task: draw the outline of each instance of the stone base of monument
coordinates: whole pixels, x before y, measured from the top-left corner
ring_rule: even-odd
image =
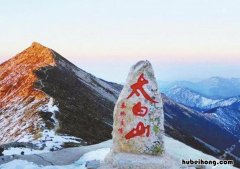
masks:
[[[162,156],[155,156],[135,154],[125,153],[111,153],[113,152],[109,153],[105,159],[105,161],[101,166],[99,169],[175,169],[180,168],[178,167],[182,165],[177,160],[166,154]]]

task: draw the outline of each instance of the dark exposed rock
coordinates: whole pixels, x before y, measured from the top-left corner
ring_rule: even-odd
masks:
[[[18,148],[16,147],[27,148],[34,149],[38,149],[37,146],[31,143],[25,142],[11,142],[13,143],[9,143],[1,145],[2,148],[7,149],[12,148],[10,147]]]
[[[50,96],[54,98],[56,104],[58,105],[59,111],[56,116],[59,122],[59,127],[57,131],[59,133],[67,134],[81,138],[88,144],[92,144],[101,142],[111,138],[112,125],[112,111],[114,106],[114,102],[117,97],[115,86],[111,88],[110,84],[108,89],[104,85],[108,83],[97,78],[83,71],[72,64],[55,52],[54,53],[57,66],[51,68],[51,66],[42,68],[35,72],[39,79],[37,83],[36,81],[35,87],[40,89]],[[92,86],[98,88],[114,98],[115,100],[111,99],[111,100],[97,92],[95,90]],[[90,77],[90,85],[86,84],[84,80],[79,77],[78,72]],[[42,113],[42,116],[46,123],[51,122],[51,116],[43,116],[46,115]]]
[[[4,156],[3,155],[4,148],[2,147],[0,147],[0,156]]]
[[[87,161],[85,167],[88,169],[96,169],[100,167],[100,161],[98,160],[95,160],[91,161]]]

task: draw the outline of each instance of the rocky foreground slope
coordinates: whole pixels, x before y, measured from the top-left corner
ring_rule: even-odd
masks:
[[[66,149],[53,152],[50,152],[37,155],[27,155],[23,156],[17,155],[13,157],[9,156],[5,156],[0,159],[0,168],[2,169],[17,168],[15,169],[23,168],[46,169],[87,169],[92,168],[90,169],[95,169],[101,166],[102,168],[106,169],[104,162],[105,158],[109,152],[112,145],[112,139],[99,144],[94,145],[71,148]],[[218,159],[211,156],[207,155],[184,144],[180,142],[169,137],[165,136],[164,138],[166,153],[173,157],[171,160],[179,163],[183,160],[190,160],[188,159],[197,160],[201,159],[208,160],[212,160],[218,163]],[[185,168],[192,169],[200,169],[198,168],[211,169],[213,168],[218,169],[237,169],[230,164],[222,165],[193,165],[195,164],[187,165],[180,165],[176,169],[181,169]],[[162,168],[160,165],[157,169]],[[139,159],[135,159],[136,163]]]

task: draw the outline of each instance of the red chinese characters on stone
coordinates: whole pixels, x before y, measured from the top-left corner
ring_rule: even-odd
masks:
[[[120,116],[126,116],[126,113],[123,111],[121,111],[120,114]]]
[[[148,110],[148,108],[144,106],[141,105],[141,102],[138,102],[137,104],[133,106],[132,111],[135,116],[139,116],[143,117],[147,114]]]
[[[144,98],[152,103],[158,103],[154,99],[150,97],[148,93],[144,90],[143,86],[149,83],[150,82],[146,79],[144,77],[143,72],[139,77],[136,83],[131,85],[130,88],[131,86],[132,91],[127,98],[128,99],[135,95],[138,97],[142,94]],[[134,128],[125,135],[125,138],[128,140],[135,137],[140,136],[144,136],[149,137],[150,133],[150,125],[146,125],[146,127],[143,122],[140,121],[135,128]],[[143,117],[147,114],[149,110],[148,107],[144,106],[143,106],[141,102],[137,102],[132,108],[132,112],[134,116],[138,116]]]
[[[124,126],[125,124],[124,120],[122,118],[121,122],[121,126]]]
[[[127,140],[137,136],[143,136],[146,132],[146,136],[149,137],[150,133],[150,125],[147,125],[146,128],[142,122],[139,122],[137,125],[137,127],[133,129],[128,133],[125,135],[125,137]]]
[[[126,108],[126,104],[124,102],[121,104],[121,108],[124,109]]]
[[[121,135],[123,132],[123,128],[119,128],[118,131]]]
[[[118,129],[118,132],[121,134],[123,134],[123,127],[125,126],[125,122],[123,118],[124,118],[125,115],[126,117],[126,112],[123,110],[126,108],[126,104],[124,101],[121,105],[121,107],[122,111],[120,112],[121,124],[121,128]]]
[[[148,80],[145,79],[143,73],[142,73],[135,84],[131,85],[132,92],[131,93],[127,98],[128,99],[134,95],[135,93],[139,98],[140,94],[139,91],[141,92],[145,99],[146,99],[152,103],[158,103],[150,97],[146,92],[143,87],[146,84],[148,84]]]

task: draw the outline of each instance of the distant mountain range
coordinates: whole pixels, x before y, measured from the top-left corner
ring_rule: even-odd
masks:
[[[239,140],[227,149],[227,153],[237,157],[239,160],[240,148],[240,95],[238,95],[238,90],[236,86],[239,80],[235,79],[211,78],[209,80],[205,80],[201,82],[207,84],[209,89],[220,89],[228,91],[231,91],[226,88],[237,90],[234,95],[228,92],[225,92],[224,97],[222,96],[209,97],[213,92],[207,97],[207,94],[201,91],[198,86],[201,83],[180,82],[172,83],[174,86],[167,88],[165,88],[164,93],[170,98],[178,103],[183,105],[189,108],[194,111],[194,114],[196,114],[202,118],[215,125],[229,132]],[[217,93],[224,93],[215,90],[213,90]],[[223,83],[226,84],[224,87]],[[206,131],[209,132],[208,128]],[[201,126],[204,128],[206,126]],[[231,88],[231,84],[233,85]]]
[[[175,86],[164,92],[166,95],[178,103],[185,105],[185,106],[190,108],[193,110],[197,111],[212,122],[227,130],[231,133],[240,138],[240,96],[237,96],[224,99],[214,99],[208,98],[197,92],[185,87],[181,87]]]
[[[191,89],[184,87],[179,86],[175,86],[171,88],[164,92],[166,95],[177,102],[194,109],[195,110],[203,111],[218,107],[223,107],[230,106],[236,104],[240,102],[240,96],[237,96],[224,99],[214,99],[206,97],[202,94]]]
[[[214,116],[213,117],[200,113],[180,104],[176,103],[175,101],[170,99],[163,94],[162,93],[163,98],[165,121],[165,127],[166,133],[170,135],[170,136],[204,152],[219,157],[224,156],[225,158],[236,159],[235,163],[240,166],[240,151],[239,153],[240,147],[240,139],[236,135],[232,133],[224,127],[221,126],[221,123],[216,123],[213,121]],[[235,146],[230,153],[229,148]],[[222,117],[217,116],[214,120]],[[224,122],[224,120],[219,119],[219,121]]]
[[[213,77],[196,83],[184,81],[180,82],[173,82],[167,87],[165,82],[165,88],[164,93],[169,97],[175,101],[188,107],[196,111],[202,112],[206,118],[210,119],[216,124],[224,128],[233,134],[240,138],[240,96],[239,91],[240,83],[240,79],[234,78],[228,79],[217,77]],[[208,90],[203,90],[201,89],[207,89],[207,87],[210,94],[204,93]],[[216,93],[218,93],[213,97],[209,97]]]
[[[165,92],[167,91],[171,88],[176,87],[182,87],[187,88],[201,94],[202,96],[207,97],[213,99],[223,99],[240,95],[240,78],[228,78],[230,79],[219,77],[213,77],[197,82],[183,81],[169,82],[165,82],[159,81],[160,85],[160,87],[164,93]]]
[[[5,147],[22,143],[29,143],[38,148],[46,150],[55,150],[59,148],[98,143],[111,138],[114,105],[122,88],[122,85],[105,81],[94,76],[75,66],[53,50],[43,46],[37,43],[33,43],[30,47],[14,57],[0,65],[0,144]],[[165,126],[166,134],[206,153],[219,157],[234,159],[238,166],[240,154],[238,142],[239,138],[239,129],[237,125],[240,116],[234,114],[239,110],[238,96],[228,100],[220,98],[214,99],[201,94],[201,93],[185,86],[185,88],[174,85],[163,92],[167,95],[162,94],[164,112],[165,116]],[[229,110],[231,105],[231,115],[228,115],[224,112]]]

